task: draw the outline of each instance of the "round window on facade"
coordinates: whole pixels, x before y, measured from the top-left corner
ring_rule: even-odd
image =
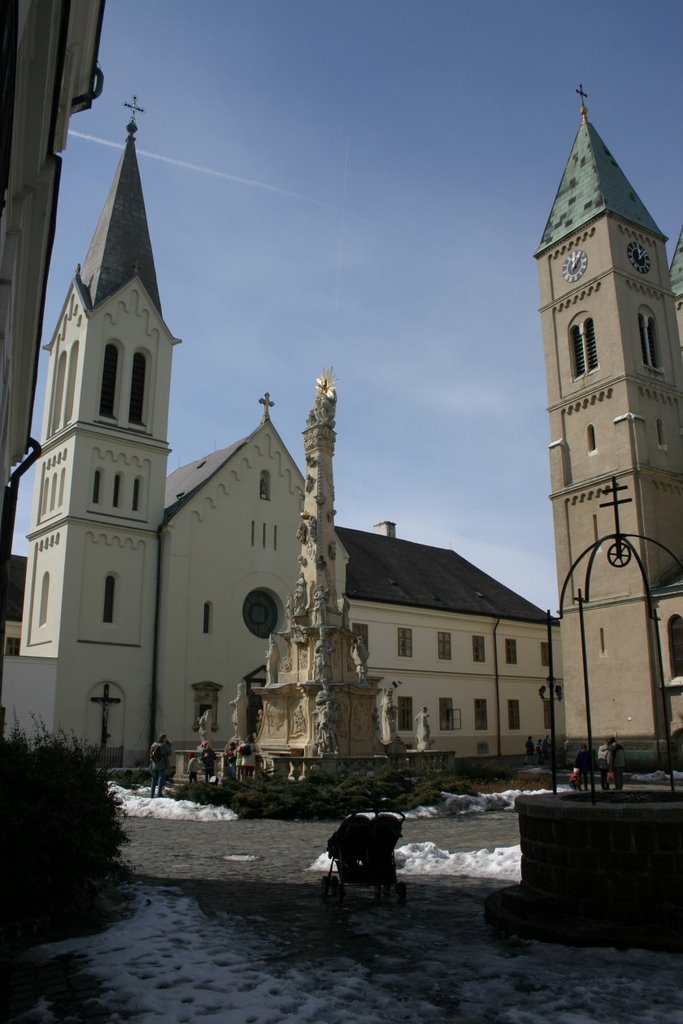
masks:
[[[243,618],[246,625],[252,634],[260,638],[267,638],[276,628],[278,615],[277,607],[272,597],[267,592],[256,590],[249,593],[245,599],[243,606]]]

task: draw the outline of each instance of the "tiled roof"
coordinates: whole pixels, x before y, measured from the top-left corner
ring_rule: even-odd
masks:
[[[680,295],[683,291],[683,228],[679,236],[670,270],[672,292],[676,295]]]
[[[213,452],[184,466],[179,468],[166,478],[165,511],[164,520],[167,521],[175,515],[184,504],[247,443],[249,437],[240,440],[225,448]]]
[[[537,254],[579,228],[600,213],[609,212],[658,235],[664,237],[595,129],[587,120],[583,120],[576,136]]]
[[[155,268],[133,135],[129,133],[111,188],[80,273],[80,277],[87,290],[93,307],[105,300],[135,276],[139,277],[159,312],[161,311]]]
[[[338,527],[337,533],[349,555],[346,592],[349,598],[370,601],[538,622],[547,620],[545,612],[491,577],[450,549],[442,549],[373,533]]]

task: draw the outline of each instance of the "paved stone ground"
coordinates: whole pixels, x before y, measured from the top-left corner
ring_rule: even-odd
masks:
[[[341,954],[367,964],[365,944],[358,939],[378,911],[371,888],[348,886],[344,904],[320,901],[320,875],[307,870],[325,848],[339,822],[241,821],[210,823],[156,819],[129,819],[126,826],[131,839],[127,852],[135,877],[153,885],[172,885],[194,899],[209,918],[229,912],[243,917],[271,943],[276,960],[293,963]],[[37,966],[15,958],[4,964],[6,976],[0,983],[0,1015],[9,1023],[44,997],[50,1000],[55,1017],[66,1024],[105,1024],[108,1015],[97,1012],[91,1001],[98,993],[98,983],[83,973],[77,957],[65,956]],[[408,878],[408,901],[404,907],[393,902],[378,912],[390,916],[387,927],[431,928],[438,918],[441,943],[466,930],[473,913],[482,914],[484,897],[502,883],[428,877]],[[486,813],[459,818],[407,820],[399,843],[430,842],[451,852],[515,845],[519,840],[516,814],[510,812]],[[258,858],[251,861],[229,860],[225,857],[248,855]],[[448,914],[443,913],[444,897],[448,898]]]

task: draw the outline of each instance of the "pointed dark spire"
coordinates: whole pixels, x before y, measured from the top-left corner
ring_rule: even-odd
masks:
[[[677,296],[683,293],[683,228],[678,239],[672,262],[670,269],[671,285],[673,293]]]
[[[571,151],[537,254],[579,228],[600,213],[608,212],[658,235],[664,237],[649,213],[595,129],[589,121],[587,107],[581,105],[581,124]]]
[[[137,128],[134,115],[127,126],[128,134],[124,150],[102,213],[80,273],[81,280],[89,294],[92,305],[96,306],[110,296],[134,276],[139,277],[156,307],[161,312],[155,267],[135,149],[135,133]]]

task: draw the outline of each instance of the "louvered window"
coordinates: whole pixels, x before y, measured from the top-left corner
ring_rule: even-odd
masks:
[[[144,393],[145,389],[146,367],[146,361],[145,356],[140,353],[135,353],[133,360],[131,386],[129,408],[129,422],[139,424],[143,424]]]
[[[578,377],[597,368],[598,364],[597,344],[593,319],[589,318],[581,323],[573,326],[571,330],[573,354],[573,367],[574,377]]]
[[[639,329],[642,359],[644,364],[656,369],[659,365],[659,361],[657,348],[656,327],[654,318],[641,313],[639,316]]]
[[[116,388],[118,356],[118,352],[116,346],[112,344],[108,344],[105,349],[101,387],[100,406],[100,415],[110,416],[114,416],[114,408]]]

